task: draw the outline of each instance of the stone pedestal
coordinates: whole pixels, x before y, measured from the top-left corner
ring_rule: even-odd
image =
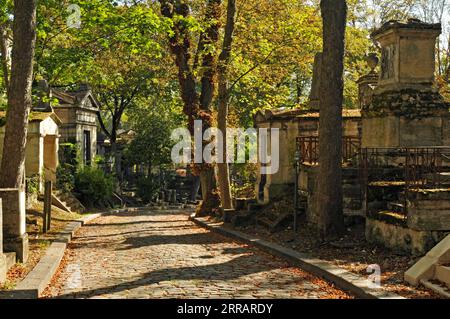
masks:
[[[2,213],[2,200],[0,197],[0,284],[5,282],[6,278],[6,258],[4,254],[3,253],[3,239],[2,220],[3,220]]]
[[[0,189],[0,198],[2,198],[3,208],[3,246],[5,252],[16,252],[17,260],[24,263],[28,260],[28,235],[26,232],[26,226],[25,191],[17,189]]]
[[[428,24],[415,20],[411,20],[406,23],[388,22],[380,29],[374,32],[372,36],[380,45],[382,49],[381,74],[376,88],[369,104],[363,107],[362,143],[363,147],[406,147],[439,146],[446,145],[449,139],[447,129],[450,120],[449,105],[433,86],[435,69],[435,49],[436,39],[441,32],[441,24]]]

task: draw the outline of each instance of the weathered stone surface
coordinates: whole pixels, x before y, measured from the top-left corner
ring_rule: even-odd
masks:
[[[396,21],[390,21],[386,23],[379,29],[372,33],[373,39],[381,44],[382,50],[381,72],[378,90],[384,87],[419,87],[423,85],[430,84],[434,81],[435,61],[435,51],[436,39],[441,32],[441,24],[428,24],[415,20],[411,20],[407,23],[403,23]]]
[[[26,205],[25,200],[25,194],[24,190],[14,189],[0,189],[0,198],[2,198],[3,210],[3,243],[4,251],[16,252],[17,259],[22,262],[26,262],[28,257],[28,237],[26,233],[26,222],[25,209]]]
[[[408,215],[407,224],[409,228],[417,230],[434,231],[450,231],[450,200],[432,200],[415,200],[410,203],[411,205],[408,209]]]
[[[419,231],[393,224],[371,218],[366,218],[366,240],[370,242],[379,244],[392,249],[400,253],[416,255],[423,255],[428,251],[446,235],[442,232],[423,231]]]
[[[27,178],[36,178],[38,182],[39,191],[43,192],[44,188],[45,179],[55,181],[56,179],[56,169],[58,165],[59,123],[60,124],[59,118],[53,112],[32,112],[30,116],[30,121],[28,126],[27,139],[27,143],[25,151],[25,170]],[[0,127],[0,160],[2,155],[3,144],[5,131],[5,127]]]
[[[362,135],[362,147],[403,147],[436,146],[448,145],[447,141],[449,135],[445,127],[449,121],[449,109],[450,105],[439,93],[437,89],[433,87],[435,66],[435,41],[441,30],[441,26],[414,21],[403,23],[390,21],[373,33],[374,39],[379,42],[382,48],[381,74],[378,84],[372,96],[371,103],[365,106],[362,111],[363,122]]]
[[[3,212],[3,234],[5,238],[11,237],[15,237],[23,235],[26,231],[25,218],[25,193],[23,190],[15,189],[0,189],[0,198],[2,198]]]
[[[435,271],[435,278],[441,282],[447,284],[448,287],[450,287],[450,267],[443,266],[441,265],[437,265]]]
[[[289,185],[293,185],[295,181],[294,157],[296,149],[296,139],[300,136],[317,136],[319,127],[319,112],[299,109],[292,110],[269,110],[259,111],[255,116],[256,129],[267,129],[274,128],[279,129],[279,170],[271,174],[261,175],[261,163],[258,163],[257,172],[257,179],[255,187],[257,198],[260,203],[268,203],[272,200],[278,198],[278,194],[282,194],[287,192],[291,193],[293,188]],[[353,137],[360,136],[360,119],[361,115],[359,110],[343,110],[343,135]],[[277,192],[280,188],[276,186],[272,189],[272,185],[282,185],[281,192]]]

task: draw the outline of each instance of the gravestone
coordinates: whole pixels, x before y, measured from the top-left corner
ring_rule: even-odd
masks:
[[[309,106],[311,110],[313,110],[318,111],[320,107],[320,88],[321,78],[322,56],[322,52],[320,52],[315,55],[313,69],[313,75],[311,87],[311,90],[309,98]]]

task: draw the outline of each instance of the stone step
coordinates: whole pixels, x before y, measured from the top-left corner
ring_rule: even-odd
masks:
[[[435,278],[441,282],[445,284],[450,288],[450,267],[447,266],[437,265],[435,271]]]
[[[443,284],[440,284],[432,282],[428,280],[421,280],[420,283],[427,288],[447,298],[450,298],[450,289]]]
[[[14,252],[5,252],[4,254],[6,258],[6,267],[7,271],[13,267],[16,263],[16,253]]]

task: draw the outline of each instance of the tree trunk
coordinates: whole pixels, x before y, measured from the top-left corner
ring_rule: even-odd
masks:
[[[32,106],[32,93],[33,61],[36,38],[36,0],[14,0],[13,40],[12,64],[6,123],[3,154],[0,173],[0,187],[5,188],[22,188],[24,185],[25,150],[26,144],[28,120],[30,111]]]
[[[218,129],[223,133],[223,142],[224,148],[223,157],[217,165],[217,176],[222,207],[225,209],[229,209],[233,208],[230,181],[229,166],[227,160],[227,132],[229,99],[228,82],[228,66],[230,62],[230,58],[232,46],[234,27],[235,29],[236,1],[234,0],[228,0],[227,16],[227,20],[225,28],[225,32],[222,51],[219,57],[218,72],[219,81],[218,90]]]
[[[194,134],[194,120],[202,120],[202,133],[212,126],[212,117],[211,104],[215,89],[216,61],[214,47],[218,40],[220,27],[221,5],[222,0],[208,0],[206,6],[205,20],[209,23],[201,38],[198,47],[202,49],[198,56],[202,57],[202,63],[201,94],[197,94],[197,82],[196,77],[191,65],[191,57],[190,52],[191,42],[189,31],[183,23],[175,21],[172,28],[173,33],[169,38],[171,52],[174,56],[176,65],[178,68],[178,78],[180,86],[181,95],[184,106],[184,112],[188,119],[188,127],[192,137]],[[196,174],[200,175],[202,188],[203,202],[201,206],[198,210],[198,214],[211,214],[214,210],[218,208],[218,195],[215,189],[214,167],[209,164],[196,164],[195,167]],[[185,18],[190,17],[190,9],[188,3],[172,0],[158,0],[161,4],[161,11],[162,15],[168,18],[173,19],[175,15],[180,15]]]
[[[211,106],[216,86],[215,77],[217,71],[216,64],[216,58],[215,51],[210,48],[216,46],[219,36],[221,9],[221,0],[208,0],[206,12],[205,16],[205,20],[209,22],[209,26],[207,27],[203,36],[203,47],[210,49],[204,52],[202,65],[203,73],[201,80],[200,109],[198,118],[202,121],[202,129],[203,133],[207,130],[212,127],[212,117]],[[199,215],[211,214],[218,204],[217,199],[218,194],[215,193],[216,185],[214,166],[205,164],[202,167],[200,175],[203,201],[202,205],[199,210]]]
[[[321,8],[323,23],[323,56],[322,60],[320,94],[319,151],[319,167],[316,203],[318,211],[319,231],[320,237],[324,239],[338,235],[343,231],[343,203],[342,180],[342,119],[344,55],[347,5],[345,0],[321,0]]]
[[[9,93],[9,74],[10,66],[8,52],[9,43],[8,42],[8,35],[7,28],[5,24],[1,24],[3,25],[0,25],[0,52],[2,56],[1,65],[2,63],[3,76],[4,84],[6,92],[7,97]]]

